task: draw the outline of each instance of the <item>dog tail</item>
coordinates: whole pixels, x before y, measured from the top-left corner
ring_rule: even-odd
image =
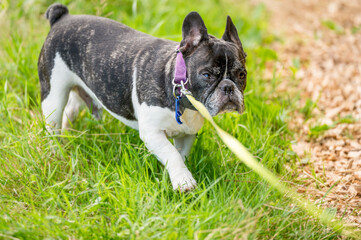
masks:
[[[57,3],[50,5],[45,14],[46,17],[49,21],[51,26],[57,22],[60,18],[69,13],[68,8],[64,5]]]

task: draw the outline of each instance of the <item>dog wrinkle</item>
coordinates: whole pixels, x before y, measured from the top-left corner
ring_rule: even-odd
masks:
[[[226,63],[226,67],[224,72],[223,79],[226,79],[227,78],[228,64],[228,58],[226,53],[225,52]]]

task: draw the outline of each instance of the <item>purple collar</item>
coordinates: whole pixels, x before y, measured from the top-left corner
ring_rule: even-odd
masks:
[[[181,86],[182,82],[183,82],[185,88],[187,89],[186,83],[187,81],[187,71],[185,62],[182,54],[179,50],[179,45],[176,50],[177,54],[175,66],[175,70],[173,84]]]

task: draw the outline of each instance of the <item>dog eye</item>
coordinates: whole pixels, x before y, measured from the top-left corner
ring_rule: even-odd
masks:
[[[201,74],[206,78],[209,79],[211,78],[211,74],[206,72],[206,73]]]
[[[246,73],[245,71],[241,71],[239,74],[239,79],[245,79],[247,74]]]

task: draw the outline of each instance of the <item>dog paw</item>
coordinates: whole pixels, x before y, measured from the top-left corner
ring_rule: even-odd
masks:
[[[188,169],[184,169],[184,170],[178,172],[174,174],[172,174],[171,179],[173,190],[176,191],[185,192],[193,190],[196,186],[197,184],[192,175]]]

